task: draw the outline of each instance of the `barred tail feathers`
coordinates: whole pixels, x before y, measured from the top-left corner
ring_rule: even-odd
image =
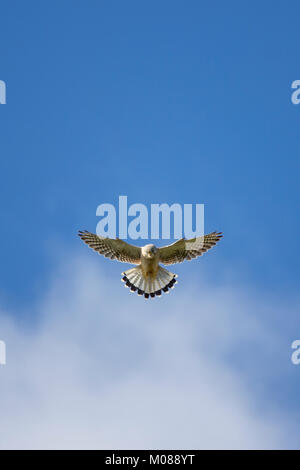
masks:
[[[158,296],[161,296],[162,292],[168,293],[169,289],[173,288],[177,281],[176,279],[177,275],[171,272],[160,266],[158,267],[158,271],[155,279],[147,278],[144,277],[142,271],[141,266],[138,266],[125,271],[121,274],[123,275],[122,281],[124,282],[126,287],[130,288],[130,291],[135,292],[139,295],[142,295],[146,298]]]

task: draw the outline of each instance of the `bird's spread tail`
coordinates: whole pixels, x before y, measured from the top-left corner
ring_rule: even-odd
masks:
[[[175,283],[177,283],[176,279],[177,275],[159,266],[155,279],[149,277],[145,278],[142,271],[141,266],[137,266],[122,273],[123,277],[122,280],[125,284],[125,287],[129,287],[132,292],[137,292],[138,295],[144,295],[145,298],[153,297],[157,296],[161,296],[162,292],[168,293],[168,290],[174,287]]]

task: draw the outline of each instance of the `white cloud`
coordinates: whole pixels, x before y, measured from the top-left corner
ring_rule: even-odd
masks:
[[[262,299],[253,299],[249,293],[238,289],[209,285],[202,280],[199,288],[194,284],[177,287],[170,295],[147,301],[124,290],[116,277],[107,277],[105,266],[97,259],[93,263],[79,257],[73,261],[65,261],[54,277],[53,284],[32,312],[37,315],[37,322],[30,326],[18,326],[17,317],[0,314],[0,337],[7,343],[7,365],[0,368],[1,391],[0,396],[0,447],[5,449],[74,448],[164,448],[168,449],[233,448],[286,448],[292,446],[291,440],[292,426],[288,418],[271,404],[261,389],[252,383],[251,363],[245,360],[246,370],[242,372],[238,362],[246,347],[252,347],[256,366],[258,360],[268,361],[271,349],[278,348],[279,339],[273,333],[266,331],[257,314],[258,310],[265,308]],[[275,366],[267,364],[258,377],[268,378],[277,372]]]

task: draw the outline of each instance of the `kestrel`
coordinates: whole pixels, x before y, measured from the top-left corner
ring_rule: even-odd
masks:
[[[135,267],[127,270],[122,273],[122,280],[131,291],[143,296],[147,299],[150,297],[161,296],[162,292],[168,293],[168,290],[175,286],[177,275],[163,268],[159,263],[166,265],[175,264],[198,257],[214,246],[222,237],[222,232],[213,232],[209,234],[189,240],[181,239],[170,245],[160,247],[150,244],[140,247],[132,245],[118,238],[114,239],[102,237],[87,231],[79,231],[78,235],[91,248],[108,258],[131,264],[138,265]]]

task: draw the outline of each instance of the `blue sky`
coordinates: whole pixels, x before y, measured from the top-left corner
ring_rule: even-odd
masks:
[[[300,333],[298,308],[299,260],[297,237],[299,226],[299,140],[300,106],[291,104],[291,83],[299,77],[299,2],[231,1],[225,2],[183,1],[143,2],[61,1],[41,2],[31,1],[1,2],[0,50],[1,54],[0,78],[7,84],[7,104],[0,107],[1,200],[1,247],[0,294],[2,307],[20,322],[36,322],[38,314],[32,306],[48,287],[59,260],[77,252],[93,263],[95,255],[84,247],[76,235],[78,228],[94,231],[98,221],[95,214],[97,206],[102,203],[116,203],[119,195],[127,195],[130,203],[204,203],[206,231],[219,230],[224,232],[224,239],[218,248],[199,261],[177,267],[181,278],[202,276],[218,286],[240,285],[251,290],[253,297],[265,296],[268,308],[260,313],[284,345],[277,352],[279,360],[286,360],[282,383],[270,380],[266,388],[274,389],[274,403],[284,403],[287,411],[298,413],[297,391],[299,372],[289,361],[290,344]],[[120,289],[118,277],[123,266],[96,258],[117,280],[115,289]],[[232,363],[242,367],[241,359],[231,357]]]

